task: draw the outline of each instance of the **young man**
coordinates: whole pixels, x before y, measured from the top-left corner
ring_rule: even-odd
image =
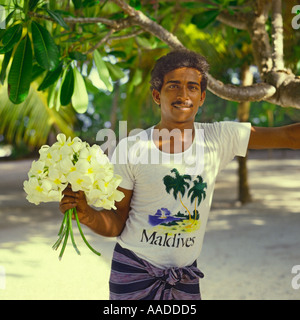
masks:
[[[198,110],[204,103],[206,91],[208,64],[205,58],[191,51],[180,50],[172,52],[158,60],[152,72],[151,86],[153,98],[161,110],[161,119],[158,124],[134,136],[122,140],[117,147],[113,159],[115,166],[115,172],[121,175],[123,179],[118,189],[124,193],[124,199],[116,204],[117,210],[95,210],[87,205],[83,192],[74,193],[71,189],[66,189],[59,207],[63,213],[68,209],[76,207],[81,222],[99,234],[111,237],[117,237],[117,243],[114,251],[110,281],[110,299],[149,299],[153,300],[200,299],[199,280],[203,275],[196,265],[196,260],[200,254],[217,174],[236,156],[245,156],[247,148],[300,148],[300,124],[276,128],[261,128],[253,127],[248,123],[225,122],[206,124],[193,122]]]

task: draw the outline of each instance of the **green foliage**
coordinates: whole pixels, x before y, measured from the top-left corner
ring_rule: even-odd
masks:
[[[34,21],[31,22],[32,37],[34,49],[35,57],[39,65],[43,68],[50,71],[58,67],[59,61],[59,53],[58,48],[50,34],[47,29],[42,26]]]
[[[32,54],[31,41],[28,35],[21,40],[17,47],[15,52],[13,61],[9,72],[8,79],[8,87],[9,97],[11,101],[15,104],[19,104],[25,100],[28,94],[30,86],[31,79],[32,65]]]
[[[78,122],[75,127],[81,134],[95,138],[95,132],[111,122],[115,112],[118,120],[128,120],[128,130],[136,127],[145,128],[159,121],[159,108],[153,103],[149,87],[150,73],[156,59],[170,50],[167,45],[149,33],[143,32],[137,27],[131,26],[125,29],[115,30],[108,41],[102,40],[111,31],[104,23],[71,23],[66,19],[79,17],[88,18],[100,17],[113,21],[129,18],[119,7],[110,1],[84,0],[61,1],[23,0],[14,1],[0,0],[0,4],[7,9],[6,29],[0,29],[0,66],[1,98],[4,88],[9,99],[4,106],[1,102],[0,109],[2,116],[0,124],[0,133],[12,138],[20,135],[7,133],[8,128],[2,120],[10,118],[4,112],[26,116],[23,112],[24,107],[33,102],[31,95],[32,89],[39,96],[44,96],[43,105],[52,118],[49,130],[46,116],[40,126],[47,127],[48,132],[63,130],[60,114],[65,119],[66,109],[70,115],[66,130],[70,132],[74,124],[74,114],[77,113]],[[241,11],[245,13],[252,11],[251,1],[243,0],[220,0],[180,2],[160,1],[131,0],[126,2],[176,35],[185,46],[201,53],[206,56],[211,64],[211,73],[221,80],[228,83],[232,78],[227,70],[231,69],[239,75],[243,63],[254,64],[250,38],[247,32],[226,26],[218,21],[218,15],[225,10],[229,15]],[[197,117],[197,121],[216,121],[236,118],[237,103],[225,101],[208,92],[207,98]],[[261,103],[252,103],[250,120],[259,125],[268,125],[271,109],[274,124],[299,121],[299,110],[285,109]],[[286,65],[296,74],[300,74],[299,52],[300,48],[299,34],[291,29],[289,16],[294,0],[284,4],[285,48]],[[39,144],[43,140],[38,140],[39,129],[29,143]],[[23,126],[23,134],[29,136],[29,126]],[[118,108],[111,108],[115,102]]]

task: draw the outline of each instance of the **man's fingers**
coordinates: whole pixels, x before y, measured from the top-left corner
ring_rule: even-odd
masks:
[[[61,203],[59,207],[61,212],[64,213],[68,210],[76,207],[77,203],[75,202],[69,202],[67,203]]]
[[[67,188],[62,192],[64,196],[66,196],[74,198],[78,198],[79,195],[78,192],[71,191],[73,190],[71,189]]]

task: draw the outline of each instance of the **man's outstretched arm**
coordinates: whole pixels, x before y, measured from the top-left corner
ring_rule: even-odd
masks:
[[[286,126],[268,128],[262,127],[252,127],[250,137],[248,148],[251,149],[279,149],[283,148],[292,149],[300,149],[300,123],[289,125]]]

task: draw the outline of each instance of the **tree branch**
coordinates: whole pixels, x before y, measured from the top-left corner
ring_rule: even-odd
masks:
[[[83,53],[86,54],[93,53],[93,51],[100,47],[100,46],[106,42],[107,42],[110,37],[115,31],[114,29],[111,29],[97,44],[92,47],[86,52]]]
[[[267,0],[256,0],[255,5],[256,5],[254,17],[248,21],[248,29],[250,36],[252,40],[253,54],[255,62],[258,67],[260,72],[262,75],[270,71],[271,71],[273,65],[272,60],[271,51],[271,47],[269,41],[269,37],[265,27],[266,22],[268,18],[268,13],[270,6],[270,2]]]
[[[208,89],[213,93],[222,98],[227,100],[240,102],[251,101],[260,101],[269,98],[274,95],[276,91],[275,87],[266,83],[260,83],[248,86],[243,86],[241,87],[222,83],[221,81],[217,80],[210,75],[208,75]]]
[[[273,71],[282,70],[284,70],[283,47],[283,29],[282,8],[282,1],[280,0],[273,0],[272,3],[272,26],[273,50],[272,54],[273,62]]]
[[[91,17],[93,18],[79,17],[74,18],[72,17],[64,17],[64,21],[69,24],[91,24],[100,23],[104,24],[113,29],[118,30],[124,29],[132,26],[132,22],[129,18],[117,20],[111,20],[106,18],[100,17]],[[34,12],[28,12],[29,16],[45,20],[54,21],[56,21],[54,19],[46,15],[39,14]]]
[[[246,15],[241,13],[237,13],[231,14],[227,11],[223,11],[218,15],[217,20],[231,27],[236,28],[242,30],[246,30],[248,29],[247,22],[249,19],[249,15]]]
[[[154,35],[174,49],[184,48],[183,44],[178,40],[178,38],[158,24],[153,21],[146,16],[140,11],[137,11],[122,0],[110,0],[115,3],[123,9],[131,18],[135,25],[139,26],[146,31]]]
[[[217,80],[212,76],[208,73],[208,89],[218,96],[227,100],[231,100],[239,102],[248,101],[259,101],[271,97],[276,92],[276,88],[273,86],[265,83],[261,83],[250,86],[240,87],[228,84],[225,84]],[[146,31],[156,36],[161,40],[169,45],[172,49],[176,49],[185,48],[181,42],[175,36],[152,20],[145,16],[142,12],[138,11],[131,7],[126,3],[122,0],[110,0],[120,6],[126,13],[130,15],[134,22]]]
[[[273,18],[274,32],[277,41],[274,45],[273,54],[275,71],[273,68],[272,53],[268,35],[265,29],[265,24],[268,17],[268,12],[271,4],[269,0],[256,0],[256,7],[254,13],[249,15],[237,14],[235,23],[229,21],[230,16],[225,12],[221,14],[219,20],[232,26],[243,29],[246,27],[250,34],[252,41],[254,58],[265,82],[260,83],[248,86],[236,86],[229,84],[225,84],[208,74],[208,90],[220,97],[227,100],[240,102],[265,100],[285,107],[290,106],[300,109],[300,78],[286,72],[279,72],[283,56],[279,47],[278,42],[282,36],[282,32],[279,19],[283,18],[278,16],[280,0],[273,1]],[[112,30],[95,46],[101,45],[103,41],[109,39],[113,32],[134,26],[138,26],[143,30],[155,36],[168,45],[170,48],[175,49],[185,48],[177,37],[154,21],[150,19],[141,12],[136,10],[122,0],[110,0],[119,6],[129,17],[125,19],[116,20],[112,20],[100,17],[94,18],[63,18],[66,22],[71,24],[78,23],[103,23]],[[51,17],[30,12],[29,15],[34,17],[53,21]]]

